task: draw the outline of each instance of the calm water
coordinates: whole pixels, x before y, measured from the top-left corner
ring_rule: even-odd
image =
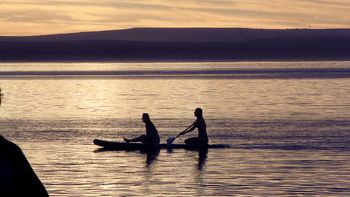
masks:
[[[52,196],[217,196],[350,196],[350,62],[286,62],[223,63],[207,62],[200,63],[0,63],[0,86],[4,95],[0,108],[0,134],[15,142],[22,148],[33,167]],[[93,138],[119,140],[124,136],[132,137],[144,132],[141,117],[142,112],[148,112],[159,130],[162,142],[180,132],[194,121],[193,110],[197,107],[203,107],[211,143],[229,143],[233,148],[205,152],[178,150],[171,152],[162,149],[159,154],[149,155],[135,151],[99,151],[92,143]],[[183,141],[186,137],[180,137],[177,142]]]

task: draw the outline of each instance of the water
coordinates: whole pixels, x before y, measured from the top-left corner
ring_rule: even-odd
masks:
[[[13,141],[21,147],[51,196],[205,196],[350,196],[350,71],[350,62],[263,62],[227,63],[206,62],[202,63],[0,63],[0,86],[4,95],[0,108],[0,134]],[[228,143],[233,148],[204,152],[177,150],[170,152],[163,150],[153,156],[135,151],[99,151],[92,143],[93,138],[119,140],[123,136],[132,137],[144,132],[141,117],[142,112],[148,112],[159,130],[162,142],[175,135],[194,121],[193,110],[197,107],[203,107],[211,143]],[[181,136],[176,142],[181,142],[186,138]]]

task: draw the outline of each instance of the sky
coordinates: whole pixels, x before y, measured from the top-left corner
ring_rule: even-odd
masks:
[[[0,0],[0,36],[12,36],[35,35],[64,33],[121,29],[140,27],[226,27],[282,29],[289,28],[310,28],[350,28],[350,0]]]

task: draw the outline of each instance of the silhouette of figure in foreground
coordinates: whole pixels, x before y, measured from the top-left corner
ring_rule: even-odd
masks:
[[[31,167],[28,161],[20,148],[15,144],[7,140],[2,136],[0,136],[0,196],[26,196],[45,197],[49,196],[44,186],[35,173]]]
[[[204,145],[208,144],[208,138],[206,130],[206,125],[205,121],[203,117],[203,110],[200,108],[196,108],[194,114],[196,117],[197,118],[190,128],[180,133],[182,135],[191,132],[197,128],[198,130],[198,137],[189,138],[184,141],[186,143],[184,144],[193,145]]]
[[[123,138],[127,143],[132,142],[141,142],[148,145],[156,147],[159,145],[160,141],[159,135],[157,130],[155,126],[151,121],[149,116],[147,113],[143,113],[142,118],[143,122],[145,123],[146,135],[142,135],[138,137],[132,139],[128,139],[124,137]]]

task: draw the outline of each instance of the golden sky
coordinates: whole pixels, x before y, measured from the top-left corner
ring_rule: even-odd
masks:
[[[308,28],[310,23],[311,28],[350,28],[350,0],[0,0],[0,35],[33,35],[61,33],[118,29],[123,29],[137,27],[233,27],[256,28]]]

